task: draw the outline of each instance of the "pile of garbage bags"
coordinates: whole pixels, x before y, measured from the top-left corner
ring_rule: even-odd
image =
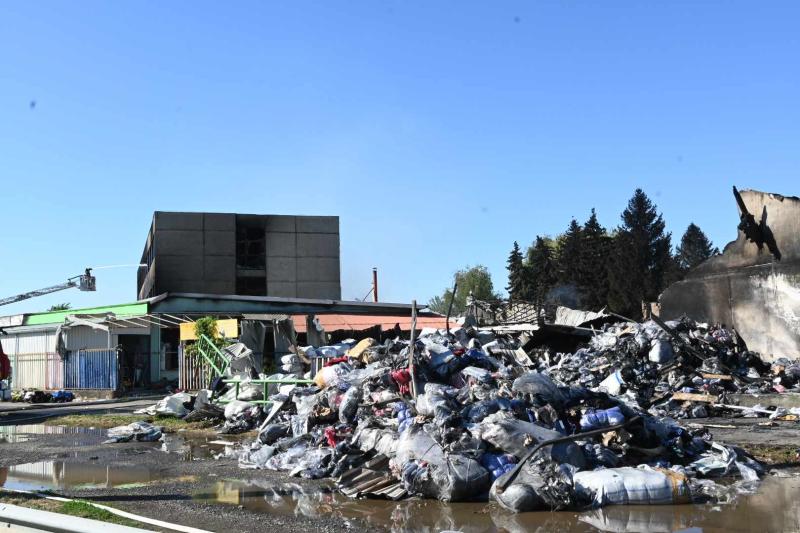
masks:
[[[589,344],[571,354],[553,354],[541,348],[528,351],[528,366],[513,354],[523,345],[514,335],[464,327],[450,331],[424,330],[413,344],[397,337],[380,344],[372,339],[342,342],[334,346],[301,348],[304,357],[325,361],[309,386],[282,386],[257,416],[258,438],[241,452],[240,467],[281,470],[305,478],[333,477],[346,492],[396,498],[418,496],[446,501],[494,501],[515,512],[560,509],[580,509],[615,504],[668,504],[695,501],[723,501],[731,485],[757,482],[762,466],[740,449],[715,443],[706,429],[683,429],[673,418],[690,416],[693,406],[670,398],[674,391],[723,396],[728,391],[774,386],[774,373],[727,331],[684,320],[661,326],[655,323],[610,325],[596,334]],[[793,364],[785,365],[780,376],[787,386],[795,387]],[[361,484],[354,485],[347,473],[359,468]],[[288,359],[282,363],[296,372],[300,359]]]

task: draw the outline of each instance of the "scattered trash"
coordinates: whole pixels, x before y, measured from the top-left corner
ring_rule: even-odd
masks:
[[[189,413],[190,407],[194,402],[194,398],[186,392],[180,392],[166,397],[159,401],[153,406],[134,411],[135,414],[144,414],[152,416],[159,415],[174,416],[179,418],[183,418]]]
[[[109,438],[103,443],[115,443],[128,442],[133,440],[141,442],[154,442],[160,440],[162,436],[162,427],[152,425],[146,422],[135,422],[128,425],[114,427],[108,430],[107,434]]]

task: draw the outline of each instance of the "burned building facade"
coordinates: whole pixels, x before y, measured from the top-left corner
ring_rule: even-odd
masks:
[[[747,190],[741,192],[739,199],[740,222],[738,238],[726,246],[723,253],[709,259],[691,271],[685,279],[668,287],[660,297],[661,318],[674,319],[685,314],[697,320],[723,324],[735,328],[751,350],[759,352],[766,361],[781,357],[796,358],[800,350],[800,198]]]
[[[337,216],[302,216],[175,212],[156,211],[144,247],[137,282],[137,299],[143,299],[169,292],[327,299],[341,298],[339,220]]]

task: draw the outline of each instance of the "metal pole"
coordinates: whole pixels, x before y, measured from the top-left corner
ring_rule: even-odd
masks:
[[[446,317],[446,331],[448,335],[450,334],[449,321],[451,313],[454,300],[456,295],[458,280],[456,276],[453,287],[451,298],[449,303],[447,312]]]
[[[373,277],[373,284],[372,282],[373,288],[373,302],[378,302],[378,279],[377,268],[373,267],[372,271]]]
[[[414,367],[415,353],[416,330],[417,312],[417,307],[416,300],[412,300],[412,312],[411,329],[409,351],[409,371],[411,379],[411,388],[412,396],[416,401],[417,395],[417,390],[416,375]]]

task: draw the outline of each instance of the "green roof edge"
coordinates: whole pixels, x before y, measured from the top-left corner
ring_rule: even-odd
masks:
[[[37,325],[52,324],[64,322],[65,318],[70,315],[112,313],[116,315],[143,315],[148,313],[148,302],[133,302],[129,303],[96,307],[37,313],[26,314],[23,325]]]

